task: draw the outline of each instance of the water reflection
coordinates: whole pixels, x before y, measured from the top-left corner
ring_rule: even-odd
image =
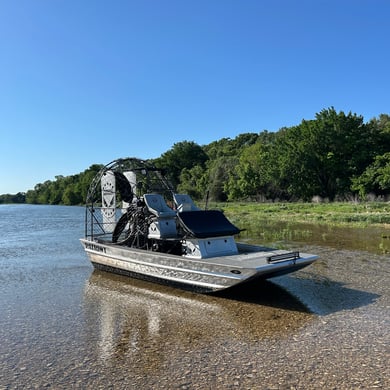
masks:
[[[94,271],[86,284],[84,294],[84,303],[88,328],[95,333],[96,352],[99,358],[107,365],[113,365],[124,359],[133,367],[138,366],[142,371],[156,368],[172,355],[179,356],[199,348],[204,348],[211,344],[235,341],[255,342],[267,338],[282,338],[291,335],[314,318],[301,303],[283,289],[271,283],[267,283],[259,288],[244,289],[239,293],[230,292],[224,295],[214,296],[196,294],[106,273]]]
[[[378,254],[385,254],[390,253],[390,238],[389,229],[373,226],[362,228],[341,227],[328,225],[308,223],[291,223],[287,221],[281,221],[277,222],[264,220],[259,223],[256,229],[252,228],[241,233],[242,239],[255,243],[272,244],[294,243],[325,246],[337,249],[344,249],[362,251]]]

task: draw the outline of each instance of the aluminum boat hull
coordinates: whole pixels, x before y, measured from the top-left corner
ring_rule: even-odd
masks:
[[[226,289],[256,279],[265,279],[297,271],[313,263],[319,257],[315,255],[273,249],[267,247],[237,243],[238,254],[201,259],[197,259],[176,255],[133,248],[107,242],[102,242],[86,239],[80,239],[91,262],[95,268],[146,280],[157,282],[199,292],[214,292]]]

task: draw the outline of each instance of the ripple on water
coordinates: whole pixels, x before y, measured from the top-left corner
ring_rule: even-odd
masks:
[[[149,388],[262,388],[264,383],[269,388],[366,388],[375,387],[390,388],[388,359],[389,331],[389,257],[356,250],[334,249],[330,246],[307,247],[291,242],[286,244],[309,253],[319,253],[320,260],[306,269],[265,283],[214,295],[200,295],[91,270],[78,240],[82,233],[84,209],[80,208],[51,208],[30,206],[20,208],[12,218],[18,222],[18,230],[4,222],[5,209],[0,207],[0,226],[6,232],[0,239],[0,389],[35,388],[132,388],[136,387]],[[28,215],[36,222],[21,223]]]

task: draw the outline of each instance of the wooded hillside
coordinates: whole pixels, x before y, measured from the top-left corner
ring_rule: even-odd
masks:
[[[243,133],[232,139],[226,138],[201,146],[189,140],[178,142],[169,150],[153,161],[157,166],[167,167],[171,174],[170,178],[180,192],[186,192],[196,199],[204,199],[207,191],[211,200],[219,201],[232,200],[296,200],[309,201],[316,197],[329,200],[346,200],[358,197],[363,200],[369,195],[384,198],[390,195],[390,115],[384,114],[365,123],[362,116],[350,113],[338,112],[333,107],[316,114],[314,120],[304,120],[297,126],[281,128],[278,132]],[[57,176],[53,182],[49,180],[38,184],[24,195],[26,203],[61,204],[71,205],[83,203],[91,180],[102,166],[93,165],[81,173],[67,177]],[[6,199],[13,195],[1,195],[0,203]],[[22,194],[15,194],[19,201]]]

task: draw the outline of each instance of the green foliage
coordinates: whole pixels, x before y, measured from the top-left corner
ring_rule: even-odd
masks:
[[[276,132],[244,133],[233,139],[223,138],[202,147],[192,141],[180,141],[154,161],[157,166],[166,168],[172,183],[181,192],[189,193],[196,200],[203,200],[208,192],[210,201],[234,201],[239,199],[262,201],[270,200],[309,201],[315,197],[332,201],[367,197],[367,193],[384,198],[390,195],[390,116],[384,113],[364,124],[363,117],[350,113],[338,112],[332,107],[316,114],[315,119],[302,121],[298,126],[285,127]],[[0,202],[21,202],[53,204],[79,204],[84,202],[90,183],[102,166],[93,164],[90,168],[79,174],[70,176],[56,176],[55,180],[37,184],[34,188],[25,194],[1,195]]]
[[[230,178],[235,176],[235,171],[236,167],[239,162],[239,158],[242,152],[256,143],[259,138],[259,135],[254,133],[244,133],[233,139],[228,138],[224,138],[219,141],[215,141],[204,147],[204,149],[208,156],[207,169],[205,173],[203,182],[207,184],[207,191],[211,200],[220,201],[224,201],[231,197],[230,192],[235,190],[229,186]]]
[[[198,165],[198,166],[203,167],[207,161],[208,157],[201,147],[192,141],[183,141],[173,145],[173,147],[158,158],[154,162],[157,167],[166,168],[169,175],[169,178],[174,186],[178,185],[180,181],[180,176],[183,169],[190,169]]]
[[[207,190],[207,185],[208,181],[206,176],[205,178],[205,168],[199,165],[195,165],[192,169],[185,168],[183,169],[180,176],[180,183],[177,188],[179,193],[186,193],[190,195],[194,199],[199,200],[203,198]]]
[[[262,173],[264,149],[263,145],[261,143],[252,144],[243,151],[238,162],[229,178],[226,186],[229,199],[233,199],[256,196],[261,190],[261,185],[263,181]]]
[[[25,203],[25,199],[26,197],[25,193],[22,193],[20,192],[16,194],[6,194],[0,195],[0,204],[21,203]]]
[[[304,121],[298,126],[288,129],[280,139],[276,152],[279,156],[280,173],[282,178],[289,181],[288,192],[292,197],[308,200],[317,195],[334,200],[337,195],[343,194],[350,189],[350,178],[356,171],[360,172],[364,166],[364,161],[370,161],[369,151],[360,149],[361,145],[370,141],[362,118],[350,113],[346,115],[342,112],[338,113],[332,108],[316,115],[316,120]]]
[[[379,195],[385,195],[390,193],[390,152],[389,152],[379,156],[376,156],[373,163],[368,166],[360,176],[352,179],[352,190],[357,191],[362,198],[366,198],[367,194],[372,193]]]
[[[238,158],[234,156],[226,156],[224,157],[220,157],[214,160],[210,160],[208,166],[208,187],[209,199],[217,201],[223,201],[227,200],[226,188],[225,186],[237,163]]]
[[[55,177],[55,181],[48,180],[43,183],[40,183],[35,186],[33,190],[27,191],[25,199],[26,203],[37,204],[53,204],[76,205],[84,203],[89,186],[93,178],[100,170],[102,166],[96,164],[93,165],[82,173],[75,175],[65,177],[60,175]]]
[[[218,141],[215,141],[204,147],[204,149],[210,160],[215,160],[221,157],[233,156],[237,156],[241,150],[255,143],[259,137],[258,134],[252,133],[246,133],[238,135],[235,139],[225,138]]]
[[[279,177],[279,173],[275,171],[276,165],[272,163],[273,159],[273,152],[276,136],[265,132],[259,135],[257,142],[243,149],[240,154],[238,163],[234,168],[225,187],[227,191],[229,200],[248,198],[256,200],[261,200],[267,198],[276,198],[281,196],[277,181]]]

